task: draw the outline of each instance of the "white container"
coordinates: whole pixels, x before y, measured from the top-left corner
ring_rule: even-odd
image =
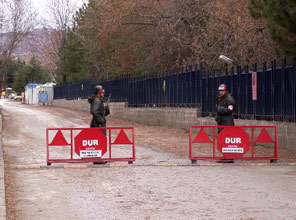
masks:
[[[40,84],[35,84],[31,83],[33,84],[27,84],[25,88],[25,98],[26,96],[25,100],[26,104],[38,104],[38,91],[36,87],[39,86],[40,89]]]

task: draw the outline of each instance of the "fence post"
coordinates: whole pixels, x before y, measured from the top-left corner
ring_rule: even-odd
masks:
[[[256,112],[257,108],[256,110],[257,106],[257,101],[253,100],[253,111],[255,121],[256,119]],[[257,72],[257,64],[256,62],[253,66],[253,71],[256,72]],[[257,74],[257,82],[258,80],[258,72]],[[258,86],[258,81],[257,84]],[[257,98],[258,100],[258,97]]]
[[[194,83],[193,85],[194,89],[193,87],[194,91],[194,97],[193,102],[197,107],[198,105],[198,100],[197,98],[199,86],[198,88],[198,75],[199,73],[198,66],[195,64],[193,68],[194,70],[193,69],[194,73]]]
[[[263,64],[262,80],[263,81],[262,86],[262,98],[261,103],[262,113],[265,119],[266,119],[266,73],[267,69],[266,65],[266,61],[264,61]]]
[[[247,115],[250,114],[249,109],[249,85],[250,87],[249,82],[249,74],[250,76],[249,71],[249,67],[247,64],[245,67],[245,79],[246,77],[245,86],[245,95],[246,93],[245,98],[245,116],[249,116]]]
[[[176,77],[175,80],[175,85],[174,83],[175,87],[175,107],[178,107],[179,105],[179,86],[180,88],[179,76],[180,68],[176,68],[175,77]]]
[[[286,80],[286,58],[284,58],[282,59],[281,72],[282,77],[281,88],[281,113],[282,113],[281,117],[281,121],[284,121],[287,110],[286,112],[286,100],[285,102],[286,96],[285,92],[286,88],[285,90]]]
[[[292,112],[293,122],[296,122],[296,94],[295,96],[296,90],[296,75],[295,77],[296,73],[296,58],[294,58],[293,61],[294,61],[293,64],[293,69],[292,80],[293,78],[292,87]]]
[[[202,97],[203,85],[204,87],[203,82],[203,67],[202,62],[200,65],[199,78],[200,79],[198,83],[199,85],[199,100],[200,98],[199,102],[201,103],[201,107],[203,105],[202,102]]]
[[[161,83],[162,85],[161,80],[162,82],[161,77],[161,72],[158,72],[157,79],[157,102],[156,106],[159,107],[161,106]]]
[[[192,74],[193,70],[192,69],[192,65],[190,64],[188,69],[189,73],[187,74],[189,74],[188,81],[189,79],[188,83],[189,87],[187,90],[189,93],[188,101],[189,103],[189,107],[192,107],[193,105],[193,99],[194,95],[193,97],[195,87],[193,85],[194,81],[193,80]]]
[[[208,87],[209,92],[208,96],[209,104],[209,109],[207,109],[211,112],[212,116],[214,114],[216,114],[215,103],[216,105],[217,89],[218,87],[221,83],[221,70],[220,68],[218,73],[217,71],[217,76],[214,68],[213,72],[213,76],[208,77],[210,78],[211,86]]]
[[[184,78],[185,74],[184,73],[185,69],[182,65],[180,73],[178,74],[180,74],[179,81],[181,85],[180,90],[179,103],[179,107],[183,107],[184,103],[184,92],[185,76]]]
[[[210,86],[210,82],[209,78],[210,79],[209,75],[206,71],[205,69],[206,77],[206,85],[207,83],[206,88],[206,93],[207,109],[207,114],[209,114],[210,108],[210,88],[209,84]]]
[[[200,100],[201,106],[201,114],[203,117],[203,112],[205,104],[203,100],[203,95],[207,95],[202,93],[204,92],[202,91],[205,91],[204,88],[203,70],[203,67],[201,62],[200,64],[200,68],[199,73],[200,78],[199,82],[197,82],[199,86],[198,94],[199,92],[198,96]]]
[[[67,99],[70,99],[71,93],[70,87],[72,86],[69,86],[73,83],[67,83]]]
[[[271,96],[273,97],[271,97],[272,103],[272,112],[273,122],[275,119],[275,78],[276,64],[276,60],[273,60],[272,63],[272,78],[271,82],[272,84],[271,86],[272,90],[271,94],[272,92]]]
[[[240,103],[239,101],[241,97],[239,96],[241,96],[240,87],[240,82],[241,72],[240,72],[241,70],[239,65],[236,65],[237,71],[237,88],[238,86],[237,91],[237,100],[238,98],[237,103],[238,115],[238,119],[241,113],[240,107]]]
[[[128,80],[128,84],[127,84],[129,89],[127,93],[128,101],[128,106],[131,106],[131,94],[130,96],[131,92],[132,88],[133,90],[131,82],[131,77],[129,73],[127,77],[129,78],[127,78]]]
[[[231,73],[230,86],[231,91],[234,96],[234,68],[232,65],[231,69]],[[237,100],[237,96],[236,98],[235,96],[236,99],[235,99],[237,103],[238,98]]]

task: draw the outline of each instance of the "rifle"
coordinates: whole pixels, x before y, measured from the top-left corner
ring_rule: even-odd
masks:
[[[106,103],[107,107],[111,99],[112,93],[110,93],[107,99]]]
[[[107,107],[111,99],[112,93],[110,93],[108,97],[106,103],[106,105]],[[103,117],[105,117],[106,112],[106,108],[104,111]]]

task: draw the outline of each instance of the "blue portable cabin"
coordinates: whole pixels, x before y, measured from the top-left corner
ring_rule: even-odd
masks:
[[[56,84],[52,82],[48,83],[47,83],[40,86],[39,93],[39,103],[45,104],[48,105],[52,105],[54,93],[54,87]]]

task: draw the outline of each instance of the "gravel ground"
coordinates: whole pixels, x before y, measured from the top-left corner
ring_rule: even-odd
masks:
[[[29,106],[18,103],[1,100],[2,112],[4,116],[3,139],[6,174],[6,188],[8,219],[125,219],[296,219],[296,166],[236,166],[232,165],[214,166],[189,166],[188,153],[188,134],[182,130],[165,127],[148,126],[113,118],[108,118],[108,126],[135,126],[137,159],[133,166],[123,167],[117,167],[71,168],[67,169],[54,166],[50,169],[14,169],[19,165],[46,164],[45,130],[49,127],[87,127],[90,120],[90,114],[58,108]],[[296,157],[288,152],[281,151],[282,161],[293,161]],[[166,162],[185,165],[176,167],[170,166],[153,166],[157,162]]]

